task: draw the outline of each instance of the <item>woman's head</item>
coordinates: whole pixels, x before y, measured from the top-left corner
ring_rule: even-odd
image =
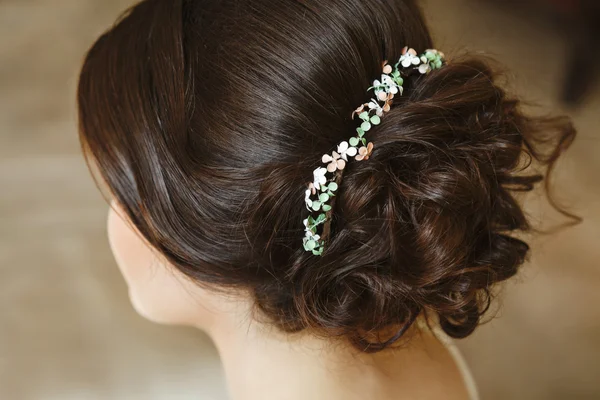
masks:
[[[507,97],[487,63],[475,58],[451,59],[446,67],[406,81],[405,92],[367,136],[375,146],[368,162],[349,163],[337,194],[328,243],[322,257],[303,250],[306,186],[323,155],[354,134],[353,109],[371,98],[367,89],[380,74],[383,60],[397,61],[405,44],[419,51],[434,47],[420,12],[413,0],[307,0],[185,1],[147,0],[132,8],[90,48],[81,73],[78,92],[81,141],[85,152],[97,166],[123,216],[139,233],[130,245],[146,247],[169,273],[189,277],[188,281],[208,290],[246,293],[275,325],[289,332],[309,328],[320,334],[344,337],[369,352],[389,346],[423,311],[438,313],[444,331],[457,338],[470,334],[487,308],[491,286],[514,275],[526,257],[528,245],[510,234],[530,228],[511,192],[529,190],[544,177],[519,171],[528,153],[550,167],[575,135],[568,121],[530,118],[521,113],[518,101]],[[120,264],[137,265],[143,275],[123,269],[132,292],[140,293],[137,307],[152,315],[152,292],[159,299],[162,286],[146,285],[152,257],[131,262],[119,254],[127,241],[118,237],[124,226],[114,219],[111,241]],[[169,320],[163,315],[183,313],[177,300],[155,320]],[[370,334],[396,327],[397,334],[377,341]]]

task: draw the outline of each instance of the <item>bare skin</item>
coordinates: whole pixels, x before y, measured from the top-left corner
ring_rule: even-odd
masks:
[[[320,338],[308,332],[293,334],[282,333],[252,313],[252,300],[243,293],[226,295],[203,289],[188,280],[147,245],[135,229],[129,225],[113,203],[108,219],[109,240],[117,262],[128,284],[131,301],[137,311],[146,318],[157,323],[193,326],[208,333],[213,340],[220,354],[232,400],[302,400],[313,399],[342,400],[364,399],[399,400],[407,399],[432,400],[468,400],[469,396],[461,373],[448,349],[430,332],[414,325],[399,348],[372,354],[361,353],[340,341]]]

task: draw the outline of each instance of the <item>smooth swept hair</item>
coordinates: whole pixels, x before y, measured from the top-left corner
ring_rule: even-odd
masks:
[[[287,333],[309,329],[322,336],[346,339],[363,351],[376,352],[393,344],[422,312],[436,314],[444,331],[455,339],[471,334],[489,306],[493,285],[514,276],[528,255],[529,246],[515,235],[532,229],[513,194],[533,189],[576,136],[569,119],[525,116],[518,100],[504,93],[488,60],[468,56],[455,59],[446,51],[450,64],[425,76],[410,78],[381,123],[365,135],[375,145],[369,161],[348,163],[333,211],[330,238],[321,258],[303,250],[306,186],[324,154],[355,133],[352,111],[374,95],[366,90],[381,74],[383,60],[397,61],[406,44],[419,52],[435,47],[417,4],[410,0],[145,0],[131,8],[89,50],[81,72],[78,89],[80,137],[85,156],[97,166],[112,195],[151,246],[196,283],[215,290],[233,289],[250,293],[259,312]],[[532,172],[525,168],[532,160],[543,167]]]

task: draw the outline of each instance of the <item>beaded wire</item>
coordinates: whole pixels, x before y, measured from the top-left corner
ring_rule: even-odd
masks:
[[[402,95],[404,79],[407,75],[406,71],[418,70],[420,74],[426,74],[445,65],[445,57],[443,53],[434,49],[428,49],[420,55],[412,48],[405,47],[402,51],[402,55],[393,68],[386,59],[382,64],[383,70],[380,80],[374,80],[373,85],[366,90],[374,90],[375,97],[368,102],[361,105],[352,112],[352,120],[357,114],[362,123],[356,129],[357,135],[337,145],[337,151],[322,156],[322,161],[327,167],[317,167],[313,172],[313,181],[308,183],[308,187],[305,193],[305,201],[307,209],[312,213],[319,212],[317,216],[310,215],[303,221],[305,228],[305,235],[303,239],[303,244],[305,251],[309,251],[316,255],[322,255],[325,245],[325,240],[329,235],[332,209],[335,202],[335,196],[341,182],[342,172],[351,157],[357,161],[368,160],[371,155],[374,147],[372,142],[368,142],[364,136],[373,126],[380,124],[382,115],[390,110],[395,94]],[[324,225],[321,234],[317,233],[319,225]]]

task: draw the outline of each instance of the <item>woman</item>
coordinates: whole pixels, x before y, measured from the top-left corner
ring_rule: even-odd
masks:
[[[568,120],[526,117],[517,100],[506,95],[488,64],[479,58],[452,59],[435,49],[421,12],[413,0],[145,0],[133,7],[91,47],[82,69],[78,92],[80,134],[83,150],[110,193],[109,238],[115,256],[129,287],[131,301],[138,312],[156,323],[192,325],[209,333],[221,354],[231,399],[476,399],[478,394],[468,369],[448,337],[464,338],[473,332],[489,305],[493,285],[514,276],[528,253],[528,244],[510,234],[531,229],[512,192],[531,190],[544,176],[526,171],[528,156],[550,168],[576,135]]]

